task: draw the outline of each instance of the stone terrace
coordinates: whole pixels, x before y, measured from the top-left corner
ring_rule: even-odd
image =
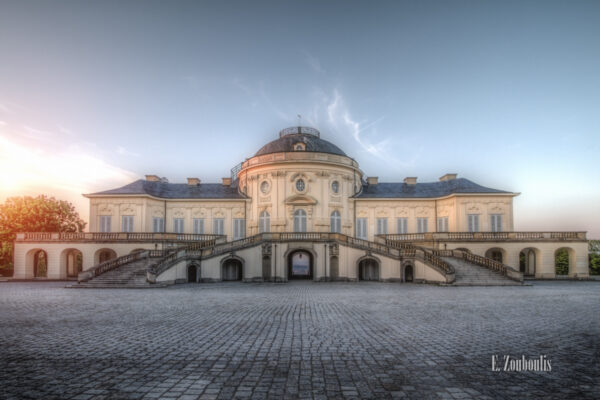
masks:
[[[490,398],[600,398],[600,382],[597,371],[600,364],[600,282],[535,282],[531,287],[441,287],[421,285],[370,283],[302,283],[282,284],[190,284],[158,289],[65,289],[61,283],[0,283],[0,394],[2,398],[86,399],[121,398],[225,399],[232,398],[430,398],[451,399]],[[552,372],[491,372],[491,359],[493,354],[535,357],[545,354],[552,362]]]

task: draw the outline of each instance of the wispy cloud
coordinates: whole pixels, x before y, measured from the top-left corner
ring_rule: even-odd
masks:
[[[320,74],[321,73],[325,73],[325,70],[322,68],[321,63],[319,59],[308,52],[304,52],[305,60],[305,61],[310,68],[315,72]]]

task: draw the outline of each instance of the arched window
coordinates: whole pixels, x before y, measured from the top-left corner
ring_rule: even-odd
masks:
[[[341,217],[339,211],[336,210],[331,213],[330,231],[333,233],[340,233],[341,231]]]
[[[306,213],[303,209],[299,209],[294,212],[294,232],[306,232],[307,228],[307,220]]]
[[[270,216],[269,212],[265,210],[266,211],[262,211],[259,217],[259,233],[271,232],[270,231]]]

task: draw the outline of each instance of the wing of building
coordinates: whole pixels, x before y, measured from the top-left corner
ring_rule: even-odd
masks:
[[[357,162],[334,144],[320,137],[320,132],[312,128],[294,127],[282,130],[278,138],[260,148],[254,155],[232,169],[230,176],[217,183],[204,183],[198,178],[188,178],[187,183],[172,183],[153,174],[119,188],[84,195],[90,200],[90,233],[22,233],[17,236],[15,258],[15,278],[31,278],[41,275],[55,280],[78,275],[81,281],[113,283],[147,284],[157,282],[244,280],[286,281],[295,278],[319,280],[374,280],[435,282],[448,284],[519,283],[526,276],[551,279],[556,276],[554,257],[558,250],[565,249],[569,256],[568,277],[586,277],[588,273],[586,232],[515,232],[513,224],[513,199],[518,193],[487,187],[452,173],[445,173],[437,182],[419,182],[416,177],[408,177],[399,182],[379,182],[377,177],[365,177]]]

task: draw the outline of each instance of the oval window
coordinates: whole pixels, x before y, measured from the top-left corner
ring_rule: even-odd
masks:
[[[334,193],[338,193],[339,191],[339,182],[337,181],[333,181],[331,185],[332,190]]]
[[[296,188],[299,192],[303,192],[305,189],[305,184],[303,180],[304,179],[298,179],[296,182]]]
[[[260,188],[262,193],[266,194],[269,190],[269,183],[267,181],[263,181]]]

